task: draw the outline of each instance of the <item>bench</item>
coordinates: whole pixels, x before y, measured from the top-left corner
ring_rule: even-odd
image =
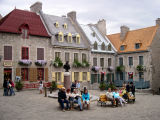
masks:
[[[107,98],[106,94],[100,94],[100,96],[97,102],[97,105],[101,104],[100,105],[102,106],[113,105],[112,102],[114,102],[108,99]]]

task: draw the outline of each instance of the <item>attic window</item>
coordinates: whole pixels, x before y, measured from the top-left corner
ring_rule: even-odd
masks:
[[[111,44],[109,44],[108,47],[108,51],[111,51]]]
[[[59,23],[57,22],[55,22],[54,25],[57,29],[59,27]]]
[[[70,33],[69,32],[67,37],[68,43],[72,43],[72,34]]]
[[[76,43],[79,44],[80,44],[80,35],[78,33],[76,36]]]
[[[28,39],[29,37],[29,28],[28,24],[24,24],[20,25],[19,29],[22,34],[22,38],[24,39]]]
[[[97,42],[95,40],[94,46],[94,50],[97,50],[98,48]]]
[[[65,29],[67,29],[67,24],[65,22],[63,25],[64,30]]]
[[[120,49],[122,52],[125,48],[125,46],[123,45],[122,46],[121,44]]]
[[[104,41],[101,46],[101,50],[105,50],[105,46]]]
[[[135,43],[135,49],[139,49],[140,47],[140,43]]]
[[[58,40],[59,42],[63,42],[63,38],[64,40],[63,35],[63,34],[64,33],[60,32],[58,34]]]
[[[92,34],[92,35],[94,38],[96,34],[95,33],[94,31]]]

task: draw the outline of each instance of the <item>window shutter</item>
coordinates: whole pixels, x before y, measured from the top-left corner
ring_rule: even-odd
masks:
[[[34,68],[29,68],[29,81],[32,82],[34,81]]]
[[[64,82],[64,72],[61,72],[61,82]]]
[[[37,48],[37,60],[44,60],[44,48]]]
[[[74,82],[74,72],[72,72],[72,82]]]
[[[52,81],[55,81],[55,72],[52,72]]]
[[[79,72],[79,81],[82,81],[82,72]]]
[[[21,76],[21,69],[20,68],[16,68],[16,76]]]
[[[48,81],[48,68],[45,68],[45,81]]]
[[[87,72],[87,81],[90,81],[90,72]]]
[[[12,60],[12,46],[4,46],[4,60]]]

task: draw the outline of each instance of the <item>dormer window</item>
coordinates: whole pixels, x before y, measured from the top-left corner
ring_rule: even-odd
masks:
[[[76,43],[79,44],[80,44],[80,35],[78,33],[76,36]]]
[[[94,38],[96,34],[95,33],[94,31],[92,34],[92,35]]]
[[[109,43],[108,47],[108,51],[111,51],[111,44]]]
[[[59,42],[63,42],[63,38],[64,40],[63,35],[63,34],[64,33],[60,32],[58,34],[58,40]]]
[[[97,42],[95,40],[94,46],[94,50],[97,50],[98,48]]]
[[[29,28],[28,24],[22,24],[21,26],[20,24],[19,30],[22,34],[22,38],[24,39],[28,39],[29,37]]]
[[[57,22],[55,22],[54,25],[57,29],[59,27],[59,23]]]
[[[120,49],[122,52],[125,48],[125,46],[123,45],[122,46],[121,44]]]
[[[140,43],[135,43],[135,49],[139,49],[140,47]]]
[[[65,29],[67,29],[67,24],[65,22],[63,25],[64,30]]]
[[[67,37],[68,43],[72,43],[72,34],[70,33],[69,32]]]
[[[101,50],[105,50],[105,46],[104,41],[101,46]]]

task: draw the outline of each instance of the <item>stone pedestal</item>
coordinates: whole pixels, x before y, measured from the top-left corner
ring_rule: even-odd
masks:
[[[65,90],[70,89],[71,85],[70,74],[70,72],[64,72],[64,87],[67,89]]]

